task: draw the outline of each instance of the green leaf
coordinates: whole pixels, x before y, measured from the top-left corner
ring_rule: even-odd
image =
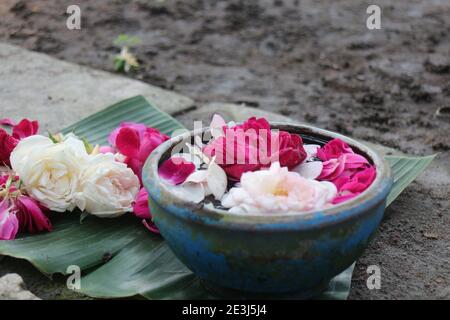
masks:
[[[83,138],[81,139],[83,143],[87,153],[90,154],[91,154],[94,149],[94,148],[89,142],[86,138]]]
[[[124,59],[119,57],[116,57],[114,60],[114,69],[116,72],[120,72],[124,71],[125,65],[126,63]]]
[[[137,36],[130,36],[126,34],[121,34],[115,38],[113,42],[113,44],[117,47],[127,46],[130,47],[135,46],[141,43],[141,39]]]
[[[424,157],[414,157],[392,156],[386,156],[386,159],[389,163],[392,169],[393,174],[394,178],[394,183],[391,191],[387,199],[387,207],[400,195],[400,193],[424,171],[432,161],[436,155],[431,155]]]
[[[58,143],[58,141],[53,134],[49,131],[48,132],[48,136],[50,140],[54,143]]]
[[[83,277],[81,281],[81,292],[92,297],[125,297],[139,295],[151,299],[208,299],[217,298],[204,289],[199,279],[178,260],[161,237],[149,233],[136,218],[130,215],[114,219],[100,219],[92,215],[80,225],[80,215],[73,213],[53,213],[54,231],[50,233],[24,237],[11,241],[0,241],[0,254],[28,260],[45,274],[61,273],[66,274],[67,266],[78,265],[83,271]],[[157,128],[166,134],[183,127],[176,120],[152,106],[143,97],[139,96],[118,103],[65,129],[63,133],[73,132],[94,144],[106,144],[109,133],[123,121],[141,122]],[[388,204],[393,201],[414,178],[423,171],[432,160],[433,156],[424,158],[390,157],[388,159],[392,166],[395,179],[393,190],[388,199]],[[318,298],[329,299],[346,299],[350,289],[351,277],[354,264],[330,282],[328,291]]]
[[[82,224],[83,223],[85,219],[86,219],[91,215],[88,212],[84,211],[82,213],[81,211],[80,218],[80,224]]]

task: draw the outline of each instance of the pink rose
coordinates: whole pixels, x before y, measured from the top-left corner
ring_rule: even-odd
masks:
[[[324,180],[333,182],[338,178],[344,176],[350,176],[370,166],[370,164],[366,158],[358,154],[354,153],[350,146],[340,139],[333,139],[317,150],[317,157],[323,161],[323,166],[322,171],[318,178],[320,180]]]
[[[368,160],[364,157],[360,155],[352,153],[346,153],[348,154],[343,154],[337,158],[331,158],[328,160],[323,162],[323,168],[321,173],[318,178],[320,180],[324,180],[333,182],[336,179],[341,176],[351,176],[355,173],[370,166]]]
[[[350,146],[339,139],[333,139],[322,147],[317,150],[317,155],[323,162],[323,166],[322,171],[317,180],[331,181],[337,187],[338,193],[337,197],[333,201],[334,204],[340,203],[350,199],[356,196],[368,188],[373,181],[376,175],[376,170],[364,156],[354,153]]]
[[[242,124],[230,128],[224,127],[224,135],[216,138],[203,148],[203,151],[209,158],[216,157],[216,163],[220,165],[226,173],[229,179],[239,181],[244,172],[260,170],[262,168],[269,167],[272,162],[279,161],[281,166],[291,169],[302,162],[306,158],[306,154],[301,137],[287,132],[272,132],[269,124],[266,119],[262,118],[258,119],[252,117]]]
[[[376,172],[375,167],[371,166],[356,173],[352,176],[344,176],[339,178],[334,182],[339,191],[338,195],[333,201],[334,204],[340,203],[344,201],[348,200],[358,195],[369,187],[374,180],[376,176]]]
[[[332,140],[327,143],[322,147],[317,150],[317,156],[320,160],[325,161],[338,158],[342,155],[344,154],[348,154],[348,153],[352,154],[354,153],[350,146],[343,141],[337,138]]]
[[[115,130],[110,135],[109,140],[112,146],[116,148],[118,152],[125,156],[124,162],[130,167],[139,178],[141,181],[141,174],[144,163],[151,152],[163,142],[170,138],[156,129],[148,127],[142,124],[132,123],[127,123],[123,123]]]
[[[152,215],[151,215],[148,203],[148,195],[147,191],[143,188],[142,187],[136,198],[135,203],[133,207],[133,211],[136,216],[141,219],[142,219],[142,222],[146,228],[152,232],[159,234],[159,231],[152,221]]]

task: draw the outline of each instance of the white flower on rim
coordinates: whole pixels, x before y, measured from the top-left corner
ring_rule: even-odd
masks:
[[[82,141],[77,138],[73,135],[67,135],[60,143],[54,143],[50,138],[39,135],[33,135],[21,140],[11,154],[10,160],[12,168],[19,176],[28,194],[51,210],[59,212],[63,212],[67,210],[71,211],[76,207],[73,197],[78,187],[80,174],[89,157]]]
[[[79,190],[75,196],[76,202],[79,208],[99,217],[116,217],[128,212],[132,211],[132,205],[140,188],[140,183],[138,178],[131,169],[126,166],[126,164],[116,161],[113,154],[108,153],[106,154],[98,154],[91,157],[88,164],[84,168],[81,174]]]
[[[244,173],[241,178],[240,184],[233,188],[223,197],[221,202],[224,207],[229,208],[229,213],[260,213],[273,214],[291,212],[301,212],[316,209],[321,209],[328,205],[333,199],[337,193],[336,187],[331,183],[325,181],[321,182],[304,178],[296,172],[291,172],[285,167],[281,167],[279,162],[274,162],[268,170],[263,170]]]

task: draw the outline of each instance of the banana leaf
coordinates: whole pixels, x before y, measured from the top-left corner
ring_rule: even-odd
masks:
[[[103,298],[113,298],[130,297],[140,295],[149,299],[212,299],[218,297],[205,290],[200,280],[176,258],[163,239],[159,236],[149,233],[138,220],[131,216],[126,216],[114,219],[100,219],[90,216],[81,222],[78,213],[53,213],[54,230],[50,233],[21,237],[13,241],[0,241],[0,254],[27,260],[43,273],[49,276],[56,273],[67,274],[69,265],[78,265],[83,272],[80,292],[92,297]],[[106,144],[108,135],[120,122],[127,121],[141,122],[158,129],[167,134],[183,127],[175,119],[152,106],[140,95],[115,104],[67,128],[63,132],[72,132],[95,144]],[[387,156],[392,167],[395,179],[393,188],[388,198],[388,205],[429,165],[434,156],[416,158]],[[330,282],[328,291],[318,298],[327,299],[347,299],[350,288],[354,264]]]

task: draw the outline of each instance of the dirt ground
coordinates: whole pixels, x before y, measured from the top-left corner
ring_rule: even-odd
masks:
[[[356,266],[350,299],[361,299],[450,298],[450,180],[450,117],[436,117],[436,109],[450,106],[450,0],[344,1],[310,0],[211,1],[191,0],[80,1],[82,30],[66,29],[66,8],[77,1],[33,1],[1,0],[0,5],[0,40],[91,67],[113,71],[113,59],[118,50],[112,42],[121,33],[140,37],[141,43],[132,49],[141,63],[140,69],[128,76],[190,96],[200,104],[213,101],[237,102],[286,115],[295,120],[306,122],[358,138],[386,145],[412,155],[440,153],[428,171],[411,185],[387,211],[379,233]],[[373,264],[380,265],[382,273],[382,289],[369,291],[366,286],[366,267]],[[382,9],[381,30],[368,30],[366,26],[368,4],[378,4]]]

